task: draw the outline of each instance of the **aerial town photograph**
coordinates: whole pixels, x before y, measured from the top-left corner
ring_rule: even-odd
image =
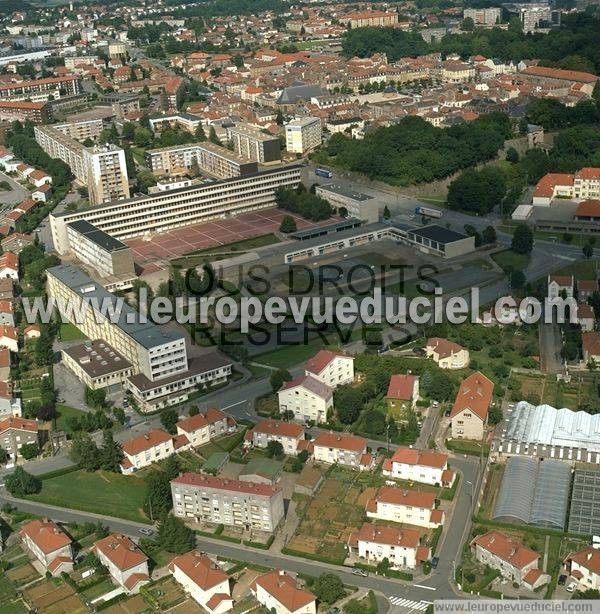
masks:
[[[456,614],[537,613],[600,614],[600,0],[0,0],[0,614],[203,614]]]

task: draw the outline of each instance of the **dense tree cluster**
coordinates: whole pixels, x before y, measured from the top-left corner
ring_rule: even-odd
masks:
[[[5,487],[12,496],[19,497],[23,497],[30,494],[35,494],[41,491],[41,480],[25,471],[22,467],[18,466],[14,471],[14,472],[5,477]]]
[[[429,52],[429,46],[424,40],[418,31],[404,31],[393,28],[366,27],[353,29],[347,32],[342,43],[343,52],[346,57],[367,57],[383,51],[387,54],[388,61],[393,62],[403,57],[423,55]]]
[[[296,190],[282,188],[278,188],[275,195],[278,207],[295,213],[305,218],[317,221],[328,219],[332,213],[331,207],[327,201],[307,191],[302,187]]]
[[[450,208],[478,214],[484,214],[488,213],[501,204],[506,194],[507,186],[505,174],[501,168],[494,166],[488,166],[480,170],[472,169],[466,170],[450,183],[447,198],[447,203]]]
[[[367,134],[363,140],[353,140],[341,134],[334,134],[324,149],[314,157],[317,161],[358,172],[398,185],[407,185],[430,181],[448,176],[462,169],[493,158],[512,132],[509,117],[502,113],[490,113],[472,122],[446,128],[436,128],[420,117],[410,116],[390,127],[381,127]]]

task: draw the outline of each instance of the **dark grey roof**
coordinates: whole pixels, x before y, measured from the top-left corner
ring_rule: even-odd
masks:
[[[449,243],[467,238],[467,235],[459,233],[437,225],[430,225],[422,228],[417,228],[410,231],[410,235],[418,236],[444,244]]]
[[[106,251],[111,252],[127,249],[130,249],[126,244],[99,229],[84,219],[68,223],[69,226]]]
[[[118,327],[136,342],[148,349],[184,338],[183,334],[168,332],[164,331],[152,322],[144,322],[139,314],[122,299],[109,292],[99,284],[95,282],[82,270],[69,264],[63,264],[47,270],[47,274],[53,276],[72,290],[77,294],[83,296],[97,306],[109,305],[112,301],[115,320],[114,325]],[[105,309],[105,318],[109,314]]]
[[[303,100],[308,100],[313,97],[317,97],[326,93],[326,91],[318,85],[304,84],[294,85],[287,88],[285,88],[277,101],[278,104],[294,104]]]
[[[352,229],[362,225],[362,220],[355,218],[348,218],[343,221],[309,229],[298,231],[289,235],[291,237],[298,240],[302,240],[326,235]]]
[[[323,190],[331,192],[351,199],[357,201],[362,202],[373,199],[373,197],[363,193],[357,192],[343,185],[337,184],[325,184],[319,186],[319,190]]]

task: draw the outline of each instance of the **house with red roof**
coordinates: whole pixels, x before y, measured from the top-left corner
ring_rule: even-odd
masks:
[[[405,447],[399,447],[391,458],[385,460],[383,464],[383,475],[391,478],[417,482],[433,485],[451,487],[454,482],[456,475],[448,466],[448,454],[427,450],[422,450]]]
[[[345,384],[351,384],[354,380],[354,358],[345,354],[328,350],[320,350],[317,354],[305,363],[305,374],[310,375],[330,387],[334,389],[338,386]]]
[[[162,429],[152,429],[144,434],[126,441],[122,444],[123,458],[120,465],[121,469],[124,474],[129,474],[160,460],[166,459],[177,451],[189,448],[191,445],[189,440],[185,434],[174,436]]]
[[[198,604],[213,614],[222,614],[230,610],[233,605],[229,577],[214,560],[196,550],[193,550],[185,554],[175,557],[171,562],[168,567],[173,577]]]
[[[600,590],[600,549],[589,546],[579,551],[568,554],[564,562],[566,571],[578,582],[580,590]]]
[[[427,339],[426,348],[426,354],[427,358],[431,358],[441,369],[462,369],[468,366],[470,358],[468,350],[456,343],[442,338],[435,337]]]
[[[489,409],[493,399],[494,383],[480,372],[475,372],[462,381],[450,414],[452,431],[452,437],[477,440],[483,440],[487,422]]]
[[[387,521],[402,523],[429,528],[435,528],[443,524],[445,517],[444,511],[436,509],[436,501],[435,494],[431,492],[425,492],[409,489],[403,489],[387,486],[381,486],[374,497],[368,501],[366,507],[367,517]]]
[[[538,569],[539,559],[539,554],[524,545],[519,541],[496,530],[492,530],[485,534],[475,537],[471,542],[470,547],[477,561],[500,571],[501,576],[521,586],[525,585],[534,589],[547,583],[551,580],[549,575]]]
[[[600,333],[595,331],[588,332],[583,332],[582,335],[583,362],[586,363],[594,361],[596,365],[600,365]]]
[[[139,592],[140,587],[149,582],[148,558],[129,537],[115,533],[95,542],[92,549],[101,562],[108,570],[114,581],[120,586],[124,588],[127,593],[132,594]]]
[[[574,219],[577,221],[591,221],[595,222],[600,220],[600,200],[596,199],[586,199],[579,203],[575,212]]]
[[[21,398],[14,396],[13,387],[12,383],[7,381],[0,381],[0,418],[8,416],[17,417],[21,417],[22,413]]]
[[[577,298],[578,302],[585,302],[591,297],[593,293],[599,291],[599,285],[597,279],[578,279],[576,283],[577,291]]]
[[[595,325],[595,315],[594,310],[592,306],[585,302],[577,303],[577,322],[581,328],[582,332],[593,332]]]
[[[348,549],[350,553],[354,553],[368,563],[377,564],[386,557],[394,569],[414,569],[421,563],[430,558],[430,547],[420,546],[420,534],[418,530],[407,528],[399,528],[391,526],[364,523],[360,530],[351,534],[348,540]]]
[[[326,422],[328,415],[333,409],[333,388],[311,375],[305,374],[284,383],[278,394],[279,412],[293,411],[295,420],[305,423],[312,422],[317,424]]]
[[[29,551],[52,576],[57,576],[64,572],[70,572],[73,568],[73,557],[72,540],[55,522],[45,519],[40,520],[34,520],[23,525],[19,532],[23,544]]]
[[[6,252],[0,256],[0,278],[11,278],[17,282],[19,278],[19,261],[17,255],[11,252]]]
[[[563,296],[563,295],[570,299],[574,294],[575,283],[573,275],[548,275],[547,288],[547,295],[549,299],[556,299]]]
[[[266,449],[270,441],[276,441],[282,444],[283,450],[286,455],[296,456],[301,450],[306,449],[305,441],[305,432],[304,427],[297,423],[271,419],[264,419],[246,432],[244,444],[245,448],[256,447]]]
[[[389,413],[394,416],[401,418],[406,417],[407,411],[415,408],[419,395],[419,378],[411,374],[395,374],[391,376],[386,396]]]
[[[313,442],[313,452],[315,461],[331,464],[336,463],[361,470],[369,470],[375,465],[375,459],[374,455],[368,453],[367,440],[361,437],[340,432],[320,433]]]
[[[300,587],[296,580],[282,570],[274,570],[258,577],[251,585],[250,589],[257,601],[269,611],[274,611],[278,614],[316,614],[316,596],[309,591]]]
[[[33,443],[39,446],[41,442],[41,432],[38,422],[20,417],[11,416],[0,420],[0,438],[1,446],[13,459],[19,456],[19,451],[22,445],[26,444]]]
[[[209,408],[206,412],[185,418],[179,420],[176,425],[178,436],[186,436],[193,448],[206,444],[211,440],[228,434],[234,432],[237,427],[237,423],[232,417],[227,415],[219,409],[213,408]]]

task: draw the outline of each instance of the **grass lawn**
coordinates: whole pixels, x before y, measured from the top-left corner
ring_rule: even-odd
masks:
[[[464,440],[454,440],[446,440],[446,447],[449,449],[459,453],[475,456],[481,456],[483,447],[483,456],[488,456],[490,447],[488,443],[481,443],[476,441]]]
[[[107,578],[106,578],[101,582],[83,590],[81,594],[85,596],[87,599],[92,600],[111,591],[115,588],[114,584]]]
[[[59,337],[61,341],[69,341],[86,340],[87,338],[76,326],[71,323],[62,323],[59,332]]]
[[[251,364],[247,364],[246,367],[252,374],[255,379],[260,379],[264,377],[268,377],[271,375],[272,371],[269,369],[255,365]]]
[[[141,508],[145,499],[145,484],[142,479],[135,476],[127,476],[101,471],[90,473],[81,470],[43,481],[42,491],[37,494],[28,496],[27,499],[53,505],[106,515],[138,522],[150,522]]]
[[[593,259],[577,261],[567,265],[558,270],[555,274],[560,275],[574,275],[576,279],[592,279],[597,277],[598,271],[600,268],[600,259],[595,258]]]
[[[279,368],[289,368],[305,361],[322,349],[326,347],[322,339],[318,338],[310,340],[308,344],[304,344],[293,346],[285,346],[276,350],[271,350],[267,352],[253,356],[252,360],[257,363]]]
[[[514,270],[522,270],[529,264],[529,255],[519,254],[515,252],[511,249],[507,249],[491,255],[491,258],[503,269],[511,268]]]
[[[70,417],[74,417],[78,418],[87,412],[62,404],[57,404],[57,412],[58,416],[56,420],[56,430],[66,431],[68,433],[72,432],[68,429],[67,419]]]

